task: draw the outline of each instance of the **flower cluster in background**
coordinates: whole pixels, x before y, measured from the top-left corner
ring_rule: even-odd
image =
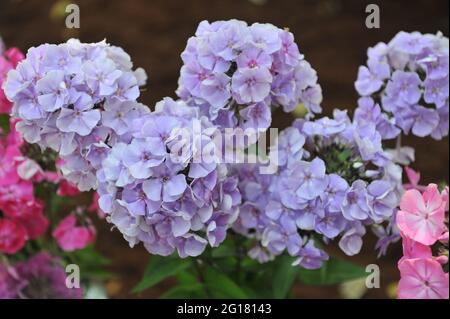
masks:
[[[11,120],[10,132],[6,134],[0,131],[0,156],[1,160],[0,173],[0,298],[81,298],[81,289],[68,289],[65,285],[66,274],[63,265],[63,258],[53,257],[44,251],[48,250],[57,255],[63,255],[64,250],[68,252],[85,248],[95,240],[95,230],[80,206],[79,211],[68,215],[60,221],[60,213],[52,211],[50,198],[58,196],[76,196],[75,188],[62,178],[57,171],[47,170],[48,166],[54,166],[54,159],[46,154],[30,157],[34,147],[25,143],[15,129],[16,121]],[[48,229],[54,227],[53,235],[48,234]]]
[[[20,136],[14,129],[15,122],[11,123],[12,128],[11,132],[4,138],[0,136],[0,157],[2,161],[0,169],[0,252],[4,253],[13,254],[17,252],[23,248],[27,240],[34,240],[46,232],[48,225],[48,219],[43,215],[44,203],[34,195],[34,187],[33,182],[53,177],[52,174],[46,174],[37,163],[30,159],[23,156],[21,149],[24,143]]]
[[[368,50],[367,66],[360,66],[355,86],[360,96],[364,97],[359,100],[360,116],[376,123],[385,139],[393,138],[402,132],[406,134],[412,134],[421,137],[430,136],[438,140],[448,135],[449,119],[449,40],[441,34],[434,35],[428,34],[399,32],[388,44],[380,43]]]
[[[0,131],[0,155],[2,162],[0,169],[0,253],[14,254],[23,249],[27,240],[35,240],[44,235],[49,227],[49,219],[43,210],[47,209],[44,199],[49,194],[42,194],[41,199],[37,196],[41,191],[50,192],[56,191],[58,196],[74,196],[78,194],[75,187],[61,177],[55,157],[49,152],[42,154],[31,145],[26,144],[15,129],[18,123],[14,120],[10,121],[10,132],[3,137]],[[95,231],[90,224],[89,219],[84,216],[82,212],[69,215],[59,223],[53,234],[61,249],[66,251],[75,250],[70,245],[74,245],[79,249],[84,248],[95,239]],[[76,219],[74,215],[78,215],[87,226],[76,226]],[[59,220],[51,220],[55,223]],[[38,155],[34,154],[37,150]]]
[[[271,24],[255,23],[249,26],[246,22],[235,20],[211,22],[205,21],[200,23],[194,37],[190,38],[185,49],[181,55],[184,64],[181,68],[177,95],[189,104],[199,106],[201,111],[214,123],[224,127],[237,127],[264,130],[270,127],[273,107],[282,107],[285,112],[293,111],[302,102],[308,110],[308,116],[321,112],[322,91],[317,82],[316,73],[300,52],[292,34],[287,30],[280,29]]]
[[[422,193],[416,189],[407,190],[402,198],[399,211],[397,215],[397,225],[401,232],[403,240],[403,256],[398,264],[401,276],[398,288],[398,298],[415,299],[449,299],[448,248],[449,230],[448,226],[449,218],[449,190],[447,186],[441,193],[436,184],[429,184]],[[447,265],[447,273],[443,270]]]
[[[45,252],[41,252],[24,261],[19,262],[14,265],[9,265],[5,263],[0,263],[0,298],[14,299],[18,298],[29,299],[78,299],[82,297],[82,289],[75,287],[71,289],[67,288],[66,284],[66,279],[67,275],[63,266],[62,260],[58,257],[54,257]]]

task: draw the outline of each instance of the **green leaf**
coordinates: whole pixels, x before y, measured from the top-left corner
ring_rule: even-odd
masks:
[[[162,257],[154,255],[150,257],[150,261],[145,271],[142,280],[138,284],[131,292],[136,293],[141,292],[153,286],[167,278],[174,276],[191,266],[191,260],[187,259],[182,259],[174,257]]]
[[[177,283],[181,285],[189,285],[198,283],[198,279],[195,275],[188,271],[184,271],[180,272],[176,275]]]
[[[10,130],[9,116],[5,114],[0,114],[0,131],[2,131],[6,134],[8,134]]]
[[[351,280],[368,276],[364,268],[349,262],[335,258],[330,258],[320,269],[314,270],[310,270],[301,268],[299,272],[299,280],[305,284],[312,285],[330,285],[337,284]]]
[[[212,250],[211,255],[214,258],[235,257],[236,255],[235,247],[228,245],[225,243],[218,247]]]
[[[103,268],[110,264],[110,260],[105,257],[95,250],[94,245],[90,245],[83,249],[71,252],[65,253],[65,257],[72,263],[79,264],[84,277],[87,278],[103,280],[111,277],[111,273]]]
[[[340,153],[338,154],[338,158],[340,162],[345,162],[350,157],[352,153],[351,154],[351,150],[347,149],[344,150]]]
[[[193,284],[177,285],[164,293],[159,297],[162,299],[184,299],[199,298],[204,297],[203,289],[203,285],[199,283],[195,283]]]
[[[276,268],[274,274],[272,278],[272,282],[273,298],[281,299],[286,297],[289,293],[295,281],[298,274],[298,268],[293,266],[292,265],[293,259],[287,256],[282,256],[277,263]]]
[[[79,263],[83,265],[94,266],[105,266],[110,264],[110,260],[105,257],[102,255],[97,251],[95,249],[94,245],[90,245],[86,247],[86,248],[72,252],[66,254],[70,257],[70,258],[75,260]]]
[[[204,276],[205,284],[208,288],[215,298],[228,298],[245,299],[249,298],[248,294],[242,289],[230,278],[225,274],[217,270],[212,267],[207,267]]]

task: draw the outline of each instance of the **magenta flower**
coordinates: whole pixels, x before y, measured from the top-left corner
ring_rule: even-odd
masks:
[[[404,169],[404,170],[408,179],[409,183],[404,184],[403,187],[405,190],[416,189],[420,191],[424,191],[427,187],[419,184],[421,176],[420,172],[415,171],[411,168],[407,166]]]
[[[60,247],[65,251],[72,251],[84,248],[95,240],[95,230],[91,225],[85,226],[76,226],[77,221],[75,215],[71,214],[64,218],[58,225],[52,234],[55,239]]]
[[[15,221],[7,219],[2,218],[0,221],[0,253],[14,254],[24,247],[26,237],[26,231],[24,227],[19,223]]]
[[[437,185],[431,183],[423,194],[416,190],[410,190],[405,193],[402,199],[400,206],[401,210],[397,213],[397,222],[398,226],[403,233],[412,239],[425,245],[431,245],[441,236],[445,229],[444,221],[445,209],[445,204],[438,189]]]
[[[408,259],[400,262],[399,267],[401,274],[401,279],[398,288],[398,297],[401,299],[449,299],[449,276],[443,270],[439,262],[431,259],[414,258],[416,259]]]

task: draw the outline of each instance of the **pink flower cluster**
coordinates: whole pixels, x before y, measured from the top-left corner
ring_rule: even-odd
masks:
[[[403,256],[398,264],[401,276],[398,288],[398,297],[402,299],[449,299],[449,275],[443,270],[443,266],[448,263],[448,240],[449,236],[448,221],[449,190],[447,186],[441,193],[436,184],[429,184],[422,192],[415,188],[411,188],[404,193],[396,219],[403,241]],[[412,178],[416,181],[418,187],[418,179]],[[432,255],[435,250],[437,254]]]
[[[11,132],[4,138],[0,138],[0,157],[1,161],[0,170],[0,252],[9,254],[13,254],[22,249],[25,244],[26,240],[35,239],[45,233],[48,227],[49,222],[43,213],[44,204],[34,196],[34,189],[33,182],[42,180],[52,176],[46,175],[36,162],[24,156],[21,151],[21,147],[24,143],[20,136],[14,128],[16,122],[11,122]]]
[[[60,248],[66,251],[72,251],[85,248],[86,246],[94,241],[96,233],[95,228],[90,224],[83,226],[77,226],[77,219],[74,214],[70,214],[61,221],[53,232],[53,236],[56,240]]]
[[[15,254],[23,248],[27,240],[33,240],[43,235],[48,230],[49,222],[44,213],[44,202],[35,197],[35,184],[43,181],[58,184],[57,196],[74,196],[79,193],[76,187],[65,180],[56,172],[43,170],[39,164],[32,159],[27,157],[21,152],[25,143],[15,128],[16,121],[10,121],[10,133],[5,136],[0,129],[0,158],[1,162],[0,169],[0,253]],[[53,236],[61,249],[65,251],[71,251],[84,248],[95,240],[95,228],[90,224],[83,226],[77,225],[77,219],[73,213],[64,218],[53,231]]]
[[[2,53],[2,47],[0,44],[0,88],[1,88],[6,78],[8,71],[15,68],[19,61],[21,61],[24,57],[23,53],[19,49],[15,48],[11,48]],[[12,103],[7,99],[2,89],[0,89],[0,113],[10,113],[12,107]]]

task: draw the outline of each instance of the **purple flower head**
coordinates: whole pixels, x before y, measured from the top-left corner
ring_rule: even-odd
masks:
[[[271,111],[269,107],[265,103],[261,102],[248,106],[240,111],[239,115],[243,118],[242,126],[244,129],[248,128],[252,128],[256,130],[261,129],[266,129],[270,127],[272,118],[271,117]]]
[[[435,80],[431,79],[427,79],[424,83],[425,88],[424,99],[426,103],[431,104],[435,104],[438,109],[444,107],[448,100],[449,94],[449,80],[448,76]]]
[[[327,136],[332,135],[343,132],[346,128],[346,122],[328,118],[329,117],[324,117],[312,122],[306,122],[303,126],[303,132],[309,135],[314,135]]]
[[[330,211],[327,209],[324,214],[322,218],[318,219],[314,230],[328,238],[332,239],[336,237],[346,228],[347,222],[340,212],[336,211]]]
[[[126,134],[132,125],[133,118],[145,113],[141,107],[137,115],[125,105],[121,105],[121,112],[116,100],[134,102],[139,94],[138,83],[142,84],[142,72],[133,72],[129,56],[121,49],[109,45],[105,42],[85,44],[73,39],[59,45],[43,45],[29,50],[25,59],[19,63],[16,70],[12,70],[5,84],[6,95],[14,103],[13,114],[23,120],[19,128],[30,143],[38,143],[42,149],[49,147],[57,151],[64,161],[72,163],[65,166],[65,171],[69,178],[84,190],[99,186],[95,178],[96,171],[107,156],[111,147],[119,140],[118,136],[123,135],[123,142],[130,143]],[[73,164],[73,158],[79,159],[79,164]]]
[[[163,162],[165,158],[165,151],[160,145],[159,140],[152,138],[146,138],[144,139],[134,139],[127,149],[127,152],[125,156],[124,161],[133,177],[136,178],[142,179],[150,177],[152,174],[152,168],[157,166]]]
[[[411,130],[413,134],[420,137],[424,137],[431,134],[435,130],[439,124],[440,118],[439,113],[427,108],[420,106],[415,106],[411,111],[413,117],[413,121]]]
[[[105,96],[113,94],[117,89],[117,80],[123,73],[119,70],[118,70],[115,64],[112,60],[108,59],[96,59],[94,62],[88,61],[83,65],[83,70],[86,79],[86,83],[90,89],[100,96]]]
[[[207,230],[207,237],[209,242],[212,247],[217,247],[224,241],[226,237],[226,233],[229,225],[229,216],[225,215],[219,215],[213,220],[212,220],[208,223]]]
[[[449,44],[448,39],[439,33],[435,35],[416,32],[409,33],[401,31],[388,44],[380,43],[368,50],[368,57],[367,66],[361,66],[355,86],[360,96],[368,97],[381,106],[382,112],[375,123],[383,139],[390,139],[398,136],[400,132],[407,134],[411,133],[420,137],[431,136],[436,139],[441,139],[448,134],[448,123],[440,122],[438,118],[442,108],[448,109],[448,101],[449,91],[448,87]],[[358,115],[360,119],[362,114],[368,114],[368,110],[366,109]]]
[[[82,299],[83,292],[81,288],[77,288],[69,289],[66,285],[66,274],[59,258],[54,257],[45,252],[42,252],[24,261],[19,262],[13,266],[5,266],[0,263],[0,278],[2,279],[0,285],[0,298],[37,299]]]
[[[196,235],[190,234],[189,234],[179,238],[179,242],[177,245],[178,252],[180,257],[182,258],[199,256],[205,249],[208,242],[204,239],[203,238]]]
[[[281,132],[278,138],[277,143],[271,150],[270,156],[275,156],[278,162],[278,166],[287,166],[288,168],[292,167],[295,163],[300,161],[303,155],[303,147],[305,143],[305,138],[298,129],[291,127]]]
[[[301,55],[298,49],[298,45],[294,42],[294,38],[291,32],[289,32],[284,30],[280,32],[281,44],[281,50],[277,53],[279,53],[279,58],[284,61],[287,65],[294,66],[296,65],[298,60],[301,59]]]
[[[250,26],[241,21],[231,20],[210,23],[206,21],[201,22],[194,37],[189,39],[185,50],[181,55],[183,62],[178,83],[177,95],[189,104],[200,108],[202,113],[222,128],[231,127],[258,128],[267,129],[271,122],[270,108],[281,106],[287,112],[293,111],[297,105],[303,103],[311,114],[321,112],[320,105],[322,98],[321,90],[317,83],[317,74],[300,53],[291,33],[269,24],[256,23]]]
[[[322,194],[320,195],[321,199],[325,204],[327,208],[330,212],[341,212],[341,204],[345,197],[346,193],[349,188],[348,182],[337,174],[330,174],[326,177],[327,179],[327,184],[326,188]]]
[[[51,70],[58,69],[62,70],[65,72],[74,74],[78,72],[80,67],[82,66],[82,62],[80,56],[72,56],[69,51],[67,47],[55,45],[48,45],[46,48],[45,53],[43,57],[43,63],[47,69]]]
[[[321,268],[323,262],[329,259],[329,256],[324,251],[319,249],[314,246],[314,240],[309,240],[304,247],[301,248],[298,254],[298,258],[294,261],[293,266],[300,266],[307,269],[316,269]]]
[[[354,222],[349,224],[346,231],[339,242],[339,246],[344,253],[349,256],[355,255],[359,253],[362,247],[363,242],[362,237],[366,232],[364,226],[359,222]]]
[[[438,140],[448,135],[449,127],[449,111],[448,102],[447,100],[446,106],[442,108],[438,109],[439,121],[439,122],[438,126],[434,129],[432,133],[432,137]]]
[[[401,130],[395,125],[395,118],[390,118],[386,113],[382,113],[381,108],[372,98],[368,97],[363,97],[358,100],[358,106],[356,110],[355,109],[354,121],[360,123],[364,126],[367,123],[371,124],[375,124],[377,130],[380,134],[383,139],[391,139],[396,137],[400,134]]]
[[[128,187],[123,190],[122,194],[122,198],[119,202],[119,204],[128,209],[129,212],[134,216],[144,216],[155,213],[159,210],[160,206],[160,202],[151,200],[147,195],[141,183],[133,187]]]
[[[59,109],[68,102],[69,98],[69,94],[66,82],[64,80],[65,75],[63,71],[59,70],[50,71],[42,78],[36,83],[36,91],[38,92],[38,96],[37,100],[42,107],[44,111],[48,112],[52,112]]]
[[[399,199],[396,195],[392,186],[389,182],[381,180],[375,180],[367,187],[368,193],[371,197],[370,205],[372,206],[371,217],[375,222],[380,222],[390,218],[394,213],[399,201]]]
[[[234,97],[235,97],[237,102],[241,104],[245,104],[261,102],[269,95],[271,86],[272,76],[267,68],[256,68],[252,69],[245,69],[237,71],[233,76],[232,88],[235,93]]]
[[[234,20],[230,20],[227,24],[222,27],[215,32],[211,34],[210,39],[211,51],[215,54],[221,57],[226,61],[230,61],[236,58],[241,48],[251,39],[250,36],[251,36],[246,23],[242,21]]]
[[[76,107],[73,109],[62,109],[60,113],[56,122],[57,127],[63,132],[70,133],[77,133],[81,136],[86,136],[91,133],[94,128],[99,122],[101,118],[101,114],[99,110],[92,110],[87,106],[80,108]]]
[[[271,224],[263,231],[262,237],[261,244],[269,250],[272,254],[277,255],[281,254],[284,250],[288,251],[290,255],[296,255],[301,247],[302,241],[297,231],[296,223],[287,216],[281,216],[279,224]]]
[[[381,225],[376,225],[372,228],[373,232],[378,238],[378,240],[374,249],[378,249],[378,258],[385,255],[390,244],[392,244],[400,240],[401,236],[400,237],[400,232],[395,222],[396,214],[394,214],[390,219],[388,225],[385,227]]]
[[[300,180],[300,186],[296,191],[296,195],[305,200],[312,200],[318,197],[326,189],[327,183],[325,173],[326,169],[325,164],[320,158],[316,158],[310,162],[302,161],[295,165],[292,169],[293,174]]]
[[[377,130],[375,125],[372,123],[357,123],[353,132],[353,137],[355,141],[361,156],[364,161],[374,161],[376,164],[377,157],[383,152],[381,135]]]
[[[230,79],[227,75],[223,73],[218,74],[210,77],[201,82],[200,90],[202,95],[207,102],[211,105],[210,116],[211,114],[211,119],[215,119],[219,110],[224,108],[228,102],[231,96],[230,87]]]
[[[360,180],[356,180],[352,185],[347,192],[343,201],[341,207],[343,215],[346,219],[350,221],[359,220],[365,220],[369,217],[370,211],[369,200],[370,198],[367,192],[367,187],[366,183]]]
[[[426,70],[427,76],[430,80],[435,80],[442,79],[448,77],[449,73],[449,58],[448,54],[439,54],[427,56],[418,62]]]
[[[113,93],[113,97],[123,102],[126,101],[135,101],[139,97],[140,93],[139,91],[137,74],[135,72],[134,74],[128,73],[124,73],[118,78],[116,82],[117,86],[116,90]]]
[[[402,31],[397,34],[393,40],[394,43],[397,49],[407,54],[418,55],[425,48],[432,44],[430,40],[418,32],[407,33]]]
[[[254,46],[261,49],[268,54],[271,54],[277,51],[281,48],[281,40],[279,36],[279,29],[271,24],[267,24],[255,23],[249,27],[252,38],[252,42]]]
[[[373,73],[370,69],[364,66],[360,66],[358,73],[357,81],[355,83],[355,87],[358,93],[363,96],[366,96],[376,92],[381,88],[384,83],[382,78],[377,73]]]
[[[421,96],[421,94],[419,86],[421,85],[421,81],[417,73],[400,71],[395,71],[392,76],[392,80],[388,83],[386,87],[386,91],[387,95],[396,98],[397,103],[400,107],[404,105],[410,105],[414,104],[418,102]]]
[[[236,61],[238,69],[244,70],[245,69],[263,68],[270,69],[272,62],[272,57],[263,50],[262,49],[250,47],[246,49],[237,57]]]
[[[162,201],[167,202],[171,202],[175,201],[182,196],[187,187],[186,181],[186,177],[184,175],[180,174],[173,176],[171,172],[166,168],[159,170],[153,170],[152,177],[143,183],[143,189],[148,198],[156,202]]]
[[[322,203],[319,199],[315,199],[308,202],[304,208],[299,210],[297,214],[295,222],[296,222],[298,228],[304,230],[314,230],[319,219],[323,218],[325,213],[324,208]]]
[[[133,120],[139,117],[140,113],[138,110],[141,107],[140,104],[131,101],[127,102],[121,102],[117,99],[105,105],[105,111],[102,115],[102,123],[103,125],[112,129],[119,135],[122,135],[132,130],[133,124]]]

